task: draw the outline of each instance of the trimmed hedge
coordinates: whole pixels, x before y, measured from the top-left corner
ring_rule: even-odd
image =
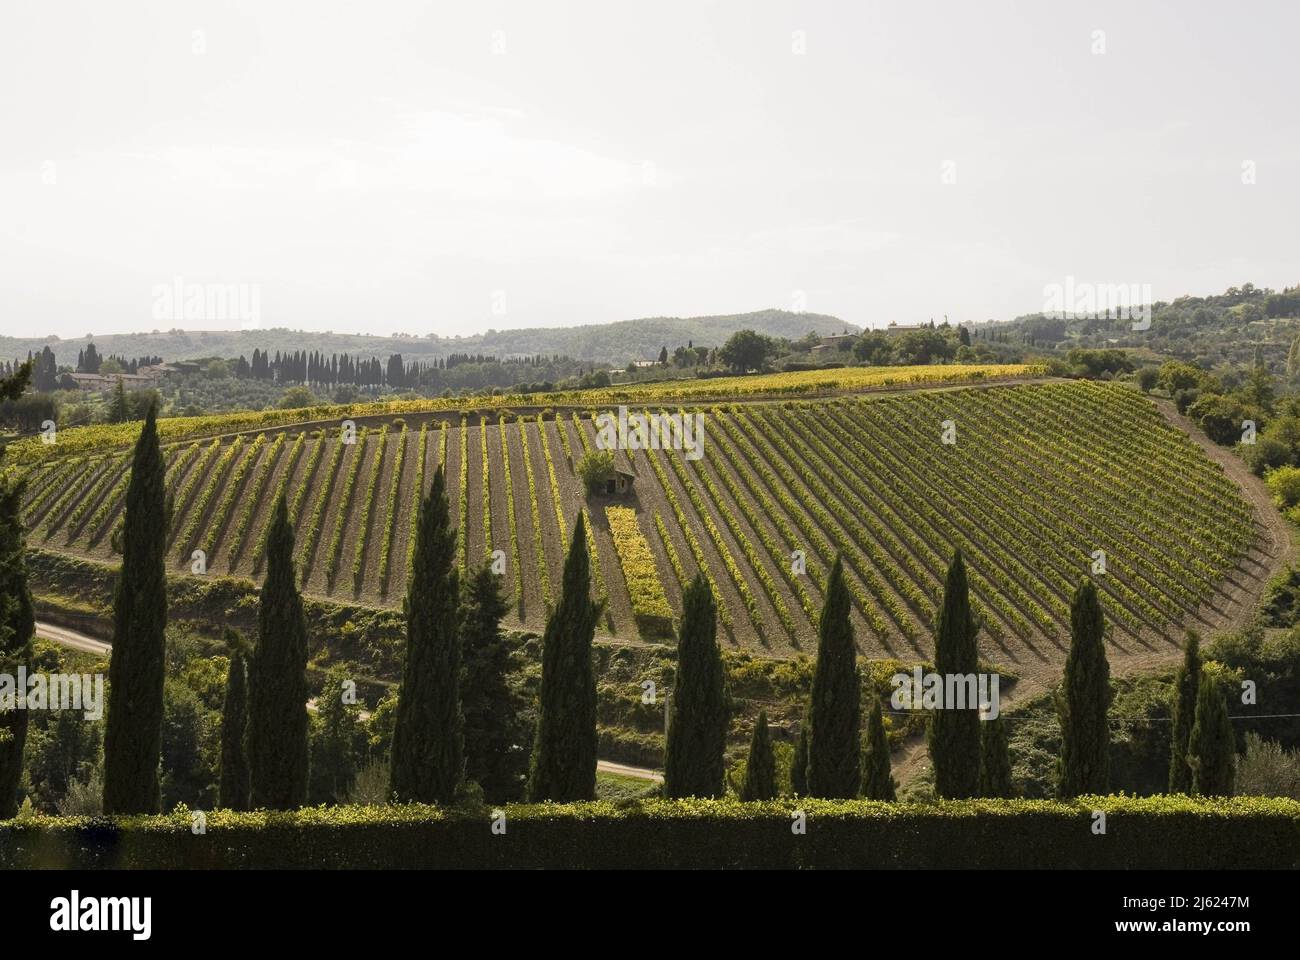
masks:
[[[731,800],[636,800],[557,805],[506,806],[506,834],[492,832],[492,809],[471,812],[420,806],[311,808],[289,813],[208,813],[205,835],[192,834],[190,813],[182,808],[170,815],[99,820],[36,817],[0,823],[0,866],[9,868],[490,867],[656,868],[671,867],[1268,868],[1294,868],[1300,864],[1300,802],[1280,799],[1242,798],[1214,801],[1175,797],[1143,798],[1111,796],[1082,798],[1076,802],[979,800],[920,805],[802,799],[746,804]],[[791,812],[798,808],[806,812],[806,835],[793,834]],[[1093,809],[1107,811],[1107,834],[1092,833]]]

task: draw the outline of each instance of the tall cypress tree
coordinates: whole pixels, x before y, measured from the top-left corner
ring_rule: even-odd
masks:
[[[984,720],[981,724],[981,755],[979,795],[983,797],[1000,798],[1011,798],[1014,794],[1009,747],[1005,723],[1001,717]]]
[[[404,605],[407,630],[406,657],[398,701],[391,760],[391,790],[401,802],[452,803],[465,775],[464,724],[460,694],[461,650],[458,619],[459,573],[455,566],[457,531],[451,525],[443,470],[439,466],[430,489],[420,507],[411,576]]]
[[[33,605],[27,579],[21,511],[23,484],[0,482],[0,672],[15,676],[21,666],[30,665],[35,624]],[[9,819],[17,813],[17,795],[23,769],[23,757],[28,727],[28,712],[22,708],[0,712],[0,820]]]
[[[690,797],[720,797],[724,791],[725,767],[724,755],[728,721],[724,670],[716,635],[716,604],[710,587],[702,573],[698,573],[683,592],[683,611],[679,633],[676,681],[671,703],[671,715],[666,744],[664,786],[665,795],[671,798]]]
[[[531,761],[528,794],[533,802],[549,800],[560,802],[587,800],[594,798],[597,742],[595,677],[591,658],[594,630],[603,605],[591,599],[589,561],[584,520],[580,512],[565,562],[560,600],[547,623],[543,638],[542,665],[537,729]]]
[[[861,784],[861,687],[852,627],[849,619],[850,599],[844,579],[842,555],[837,555],[827,580],[826,594],[819,624],[818,650],[812,685],[808,722],[809,726],[807,788],[811,797],[850,798],[857,795]]]
[[[891,801],[896,800],[896,784],[891,772],[890,751],[879,697],[873,695],[868,714],[862,785],[862,794],[869,799]]]
[[[1107,713],[1111,698],[1108,663],[1104,643],[1104,618],[1095,585],[1086,579],[1075,592],[1071,608],[1071,645],[1066,664],[1060,707],[1062,738],[1060,762],[1060,795],[1067,798],[1090,793],[1104,793],[1108,785],[1109,761],[1109,737]]]
[[[778,794],[775,769],[775,759],[771,743],[766,711],[762,709],[756,722],[749,749],[746,766],[745,778],[740,791],[740,800],[745,801],[758,801],[775,799]]]
[[[1195,721],[1189,739],[1189,760],[1193,773],[1193,793],[1203,796],[1233,796],[1235,783],[1235,742],[1224,696],[1210,676],[1202,674],[1199,683]]]
[[[501,579],[486,562],[467,581],[462,610],[462,650],[464,670],[461,692],[467,779],[477,782],[490,802],[511,802],[521,799],[526,784],[531,728],[524,716],[526,702],[511,684],[512,648],[500,629],[500,621],[510,607],[501,590]]]
[[[1183,662],[1176,673],[1171,712],[1172,716],[1171,751],[1169,774],[1169,793],[1190,793],[1192,789],[1193,772],[1188,760],[1190,735],[1195,720],[1201,673],[1201,661],[1199,651],[1199,634],[1189,631],[1187,635]]]
[[[167,536],[167,520],[164,464],[158,440],[155,406],[151,404],[134,450],[130,477],[126,491],[122,565],[114,596],[112,649],[109,677],[110,690],[104,744],[104,782],[103,809],[106,814],[157,813],[161,804],[159,772],[164,704],[165,639],[167,608],[164,552]]]
[[[219,791],[219,805],[226,809],[240,811],[249,809],[251,777],[246,749],[248,710],[247,668],[243,649],[237,645],[232,645],[223,709],[221,733],[221,765]]]
[[[291,809],[303,806],[307,801],[309,760],[306,669],[307,651],[306,622],[301,598],[296,585],[293,556],[294,538],[283,493],[276,503],[266,544],[266,577],[260,593],[257,640],[249,669],[249,712],[247,734],[247,752],[251,776],[251,803],[254,808]]]
[[[939,797],[957,799],[977,796],[979,785],[980,723],[977,704],[967,704],[960,710],[953,704],[945,704],[931,715],[928,731],[928,744],[935,776],[935,790]],[[971,611],[966,570],[962,553],[957,550],[947,572],[942,604],[936,620],[935,671],[941,678],[972,675],[978,673],[978,657],[976,641],[978,626]]]
[[[800,728],[800,732],[793,755],[790,776],[792,792],[798,796],[806,796],[808,792],[807,781],[808,737],[807,724],[803,723]]]

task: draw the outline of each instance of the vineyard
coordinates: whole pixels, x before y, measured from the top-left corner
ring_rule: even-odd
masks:
[[[983,648],[999,662],[1058,661],[1065,655],[1069,594],[1090,571],[1102,592],[1115,644],[1138,650],[1173,635],[1174,626],[1223,623],[1238,592],[1268,574],[1255,546],[1255,517],[1233,481],[1139,394],[1122,387],[1084,382],[1052,382],[778,399],[764,386],[759,403],[733,390],[727,400],[703,406],[706,443],[698,461],[670,450],[619,450],[616,464],[634,477],[632,493],[587,498],[575,466],[596,444],[595,416],[607,407],[599,390],[579,406],[517,413],[509,409],[431,410],[368,420],[350,433],[339,421],[247,427],[241,419],[224,436],[173,440],[164,446],[173,511],[168,557],[175,573],[262,575],[267,525],[275,498],[284,493],[296,528],[298,572],[305,592],[351,602],[397,606],[406,586],[417,500],[442,467],[465,566],[504,557],[503,585],[515,622],[539,629],[556,598],[565,552],[579,512],[589,525],[594,590],[609,601],[604,629],[627,639],[664,640],[681,608],[681,583],[701,569],[715,588],[722,634],[729,643],[779,655],[812,651],[827,572],[841,550],[863,651],[902,657],[929,653],[942,577],[954,547],[966,555]],[[32,546],[113,560],[128,475],[127,450],[59,443],[59,455],[28,459],[25,516]],[[673,413],[680,407],[647,389],[632,412]]]

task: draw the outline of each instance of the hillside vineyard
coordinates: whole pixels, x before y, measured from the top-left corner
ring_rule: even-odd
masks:
[[[467,566],[497,556],[515,622],[540,629],[555,598],[568,539],[580,510],[592,529],[593,588],[609,598],[605,628],[621,638],[663,639],[681,608],[681,581],[702,567],[715,589],[723,635],[733,644],[780,655],[812,650],[825,577],[836,551],[843,549],[859,643],[868,655],[929,655],[941,581],[954,547],[964,551],[983,642],[1008,661],[1060,659],[1069,636],[1068,599],[1082,576],[1092,574],[1105,599],[1115,642],[1146,643],[1180,625],[1221,624],[1237,589],[1259,574],[1252,511],[1228,476],[1144,397],[1124,387],[1079,381],[964,387],[811,400],[732,402],[688,408],[704,415],[705,446],[698,461],[671,450],[618,450],[615,461],[631,489],[588,498],[575,468],[585,452],[596,448],[596,417],[609,408],[565,407],[427,412],[357,418],[354,432],[319,422],[183,440],[166,446],[167,485],[174,502],[168,556],[173,573],[260,578],[271,506],[283,491],[296,529],[299,573],[305,592],[346,602],[397,605],[406,586],[416,501],[442,464]],[[31,547],[114,561],[130,452],[121,446],[48,457],[29,466],[25,516]],[[680,412],[652,395],[633,412]]]

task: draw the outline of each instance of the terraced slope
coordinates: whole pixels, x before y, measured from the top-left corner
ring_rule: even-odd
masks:
[[[337,427],[292,427],[168,445],[168,485],[176,498],[169,558],[178,573],[190,571],[196,549],[204,551],[209,575],[260,576],[270,505],[284,491],[298,530],[300,576],[308,593],[378,604],[398,604],[406,584],[414,506],[440,465],[446,470],[453,522],[461,528],[464,563],[479,564],[499,550],[516,620],[540,628],[557,589],[568,538],[580,510],[591,525],[596,590],[610,600],[606,628],[628,639],[665,635],[664,611],[680,612],[680,582],[702,567],[716,588],[724,633],[733,643],[778,654],[812,650],[825,577],[836,551],[844,551],[859,639],[866,653],[928,656],[941,577],[955,547],[966,555],[986,653],[1002,662],[1060,662],[1067,648],[1069,595],[1082,575],[1095,573],[1119,650],[1164,648],[1178,624],[1217,625],[1270,571],[1257,546],[1256,518],[1234,482],[1146,399],[1123,387],[1076,381],[923,390],[814,400],[736,402],[692,408],[705,414],[705,455],[694,461],[673,450],[619,450],[616,461],[636,476],[632,495],[586,499],[574,465],[597,441],[592,411],[432,413],[368,422],[348,444]],[[50,459],[31,468],[25,514],[35,546],[111,559],[125,488],[126,458],[121,452]]]

